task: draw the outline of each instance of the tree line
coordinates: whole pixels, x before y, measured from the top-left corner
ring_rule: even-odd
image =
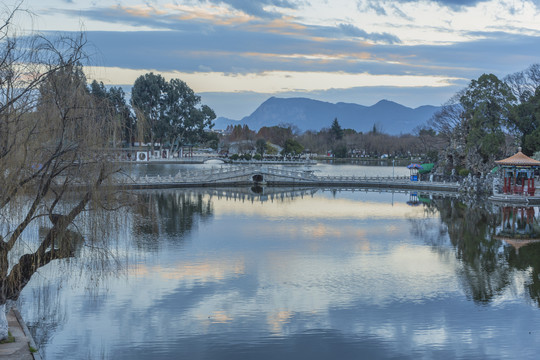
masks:
[[[148,73],[137,78],[131,90],[131,101],[128,106],[124,91],[119,87],[111,87],[107,89],[102,82],[93,81],[89,87],[91,94],[102,101],[103,107],[108,109],[121,126],[121,132],[112,140],[118,140],[120,144],[115,143],[111,145],[133,146],[137,142],[149,143],[153,150],[157,145],[170,147],[172,151],[177,151],[180,146],[196,144],[207,141],[212,138],[205,130],[212,128],[216,115],[210,107],[201,103],[201,97],[194,92],[186,83],[179,79],[165,80],[160,74]]]
[[[540,158],[540,64],[533,64],[524,70],[507,76],[501,80],[495,74],[483,74],[477,79],[473,79],[466,88],[459,91],[446,102],[424,126],[412,129],[411,134],[391,135],[387,134],[376,125],[367,133],[358,132],[352,129],[342,129],[337,118],[329,123],[329,127],[316,131],[309,130],[302,133],[294,126],[286,124],[278,126],[264,127],[257,132],[251,130],[245,125],[230,126],[221,140],[221,144],[226,148],[230,143],[243,141],[243,147],[239,150],[247,152],[263,148],[255,146],[256,142],[265,141],[278,145],[283,148],[282,155],[296,155],[300,152],[327,154],[340,158],[360,156],[377,157],[386,155],[390,157],[405,157],[417,156],[426,161],[433,161],[437,163],[437,171],[448,174],[453,171],[477,174],[490,172],[494,165],[494,161],[514,154],[520,146],[526,155],[533,156],[536,152]],[[285,147],[286,142],[291,146]]]
[[[439,169],[443,172],[449,172],[453,169],[469,171],[475,174],[486,173],[493,167],[494,161],[514,154],[520,146],[526,155],[532,156],[540,150],[540,64],[534,64],[525,70],[507,76],[502,80],[493,74],[483,74],[477,79],[472,80],[467,87],[457,92],[430,120],[429,125],[438,135],[443,145],[439,154]]]
[[[285,124],[274,126],[263,126],[257,131],[252,130],[246,125],[229,125],[220,141],[220,146],[227,151],[233,143],[237,146],[236,150],[242,154],[255,152],[262,156],[266,155],[271,156],[278,155],[278,151],[272,148],[270,144],[278,145],[281,156],[298,156],[302,154],[308,154],[329,155],[336,158],[365,157],[373,158],[385,155],[394,158],[422,157],[427,160],[436,160],[440,142],[433,129],[422,128],[414,129],[413,134],[390,135],[385,133],[375,125],[368,133],[358,132],[353,129],[343,129],[336,117],[327,127],[318,131],[310,130],[301,133],[295,125]],[[259,146],[263,141],[267,146]]]

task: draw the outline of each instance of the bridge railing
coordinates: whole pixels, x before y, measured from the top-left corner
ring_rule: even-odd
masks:
[[[338,176],[318,176],[309,171],[298,171],[275,168],[263,168],[255,166],[236,166],[234,167],[205,169],[199,170],[181,170],[173,177],[172,175],[164,176],[146,176],[137,178],[130,181],[125,181],[126,183],[147,184],[182,183],[194,183],[198,182],[207,183],[213,183],[230,180],[237,179],[255,174],[270,175],[290,180],[294,182],[300,181],[311,182],[368,182],[372,183],[381,182],[409,182],[409,176],[380,177],[378,176],[346,176],[342,175]]]

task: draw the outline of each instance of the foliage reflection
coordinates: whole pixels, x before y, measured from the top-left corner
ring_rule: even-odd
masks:
[[[413,229],[439,251],[444,252],[448,250],[443,239],[448,236],[456,257],[462,264],[459,276],[468,295],[476,302],[482,304],[490,303],[497,296],[508,290],[515,285],[516,276],[524,274],[527,278],[524,285],[532,300],[540,307],[540,248],[538,227],[536,214],[539,208],[531,207],[510,207],[496,206],[486,203],[465,204],[455,199],[442,198],[434,199],[428,204],[424,204],[426,212],[440,214],[440,223],[436,224],[419,224],[423,220],[413,220]],[[513,224],[516,231],[508,231]],[[435,233],[439,236],[427,236]]]
[[[193,229],[197,227],[198,223],[208,221],[213,215],[212,201],[209,197],[205,197],[202,193],[191,193],[180,191],[174,192],[150,192],[139,194],[137,205],[135,205],[133,210],[138,219],[134,224],[134,228],[135,242],[137,247],[148,251],[157,250],[160,245],[160,241],[164,238],[174,242],[180,243],[184,241],[186,235],[190,233]]]

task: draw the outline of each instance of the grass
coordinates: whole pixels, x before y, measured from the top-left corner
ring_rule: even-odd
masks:
[[[12,343],[15,342],[15,338],[12,336],[11,332],[8,331],[8,338],[1,341],[0,340],[0,344]]]
[[[30,345],[29,344],[29,349],[31,353],[34,353],[38,351],[37,349]]]

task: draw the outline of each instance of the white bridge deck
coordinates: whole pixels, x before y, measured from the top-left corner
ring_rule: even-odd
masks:
[[[163,188],[196,187],[253,186],[293,186],[330,187],[381,188],[430,190],[450,192],[456,192],[459,188],[458,183],[428,182],[413,182],[407,177],[381,177],[337,176],[315,176],[312,171],[302,171],[252,165],[250,166],[236,166],[222,168],[180,171],[177,175],[164,177],[159,176],[151,177],[146,176],[123,181],[123,185],[129,188]]]

